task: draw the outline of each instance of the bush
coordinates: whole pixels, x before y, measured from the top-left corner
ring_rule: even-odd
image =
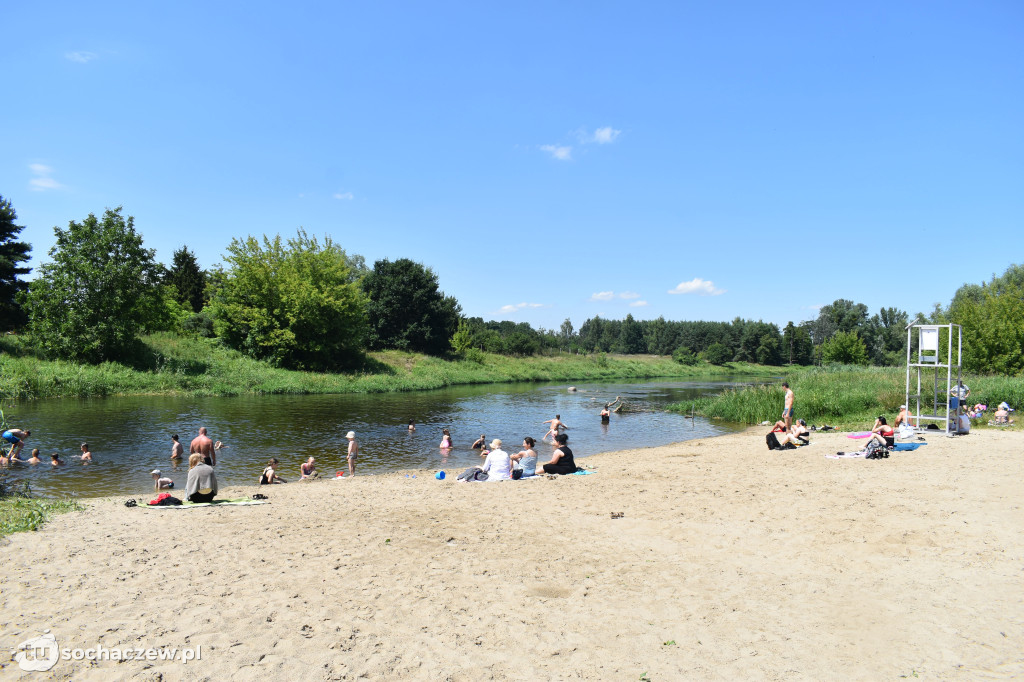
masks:
[[[711,364],[716,365],[723,365],[731,360],[732,354],[728,347],[721,343],[712,343],[703,353],[704,359]]]
[[[688,348],[684,346],[679,346],[672,354],[673,360],[685,366],[693,366],[697,364],[699,360],[697,356]]]

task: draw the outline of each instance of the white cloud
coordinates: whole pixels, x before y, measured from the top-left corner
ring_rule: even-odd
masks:
[[[353,200],[354,196],[352,192],[337,192],[333,194],[333,198],[340,200]]]
[[[51,167],[43,164],[34,163],[29,165],[29,169],[35,177],[31,178],[29,182],[30,188],[35,191],[42,191],[52,189],[58,189],[62,187],[60,183],[51,177],[53,170]]]
[[[540,149],[550,154],[555,159],[563,161],[571,160],[572,146],[548,145],[542,145]]]
[[[710,295],[719,295],[725,293],[725,290],[716,288],[711,281],[705,280],[699,278],[695,278],[687,282],[682,282],[673,289],[668,290],[668,294],[687,294]]]
[[[79,63],[87,63],[97,58],[98,54],[88,51],[77,51],[66,53],[65,56],[68,60]]]
[[[629,304],[630,307],[645,307],[649,305],[647,301],[645,300],[636,300],[638,301],[634,301]]]
[[[823,306],[823,304],[818,304],[816,305],[812,305],[806,306],[803,308],[810,310],[820,311],[820,310]]]
[[[535,309],[544,307],[544,304],[536,303],[530,303],[522,302],[522,303],[506,305],[502,306],[498,311],[502,313],[514,313],[526,308]]]
[[[606,291],[604,292],[597,292],[592,295],[589,300],[594,301],[611,301],[614,297],[614,293],[611,291]]]
[[[593,137],[593,141],[599,144],[605,144],[613,142],[621,132],[621,130],[617,130],[610,127],[605,127],[595,130]]]
[[[629,300],[630,299],[637,299],[641,297],[639,293],[628,291],[624,292],[621,292],[619,295],[620,298]]]

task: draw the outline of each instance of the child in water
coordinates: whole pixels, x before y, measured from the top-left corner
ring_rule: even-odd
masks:
[[[444,427],[443,432],[443,436],[440,445],[440,449],[452,449],[452,442],[450,433],[448,429]]]

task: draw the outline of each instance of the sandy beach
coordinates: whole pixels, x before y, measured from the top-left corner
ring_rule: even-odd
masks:
[[[87,500],[84,511],[59,516],[38,532],[17,534],[0,543],[5,579],[0,597],[0,632],[8,650],[49,630],[60,648],[198,649],[200,661],[60,661],[48,672],[25,672],[6,654],[0,664],[0,678],[19,680],[331,680],[384,679],[792,680],[1003,679],[1024,677],[1024,433],[988,430],[957,438],[929,435],[926,446],[881,460],[829,459],[824,455],[857,447],[845,434],[815,434],[809,448],[770,453],[759,427],[745,433],[660,447],[576,458],[596,474],[514,482],[463,484],[422,471],[222,491],[230,497],[265,492],[270,504],[183,509],[125,508],[123,498]]]

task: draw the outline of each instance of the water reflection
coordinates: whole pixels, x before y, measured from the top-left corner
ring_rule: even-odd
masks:
[[[47,495],[140,495],[152,490],[151,470],[159,469],[183,488],[188,460],[172,461],[171,434],[178,434],[186,449],[200,426],[206,426],[212,439],[226,443],[218,455],[217,475],[222,485],[254,484],[271,456],[280,459],[279,472],[286,480],[298,479],[298,466],[310,456],[316,457],[320,471],[331,475],[346,468],[346,431],[355,430],[361,446],[357,474],[371,474],[410,468],[461,469],[480,461],[469,445],[482,433],[516,449],[526,435],[538,439],[538,454],[546,461],[553,446],[539,442],[547,427],[542,423],[560,413],[577,457],[613,450],[660,445],[683,440],[717,435],[738,428],[662,412],[664,406],[737,384],[719,380],[702,382],[663,381],[577,384],[575,392],[568,392],[566,384],[523,384],[463,387],[427,392],[369,395],[301,396],[246,396],[230,398],[142,397],[43,401],[22,404],[6,410],[19,427],[32,429],[23,458],[31,448],[40,448],[43,463],[37,466],[17,465],[8,470],[13,481],[27,480],[34,491]],[[600,408],[618,395],[626,401],[627,412],[612,415],[610,424],[600,424]],[[83,442],[88,442],[95,460],[88,465],[74,458]],[[453,450],[444,453],[439,447],[443,427],[452,430]],[[49,466],[49,453],[58,452],[67,463],[63,468]],[[409,420],[415,421],[416,431],[408,431]]]

